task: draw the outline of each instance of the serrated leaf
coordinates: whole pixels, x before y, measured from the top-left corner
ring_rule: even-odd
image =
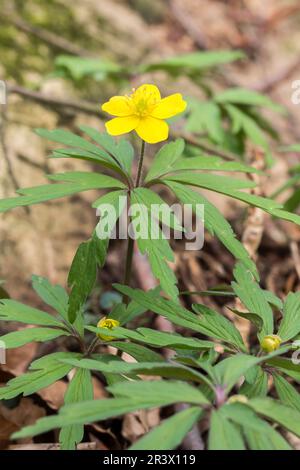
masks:
[[[294,293],[290,292],[287,297],[284,304],[283,311],[283,315],[278,332],[278,334],[282,340],[282,341],[286,341],[290,340],[296,336],[300,331],[300,292]]]
[[[69,297],[68,316],[70,323],[74,322],[82,307],[95,284],[97,272],[97,264],[95,244],[93,239],[92,239],[79,245],[71,266],[68,278],[68,284],[72,289]]]
[[[32,287],[43,301],[48,305],[55,309],[66,321],[67,319],[68,297],[67,293],[63,287],[59,285],[52,285],[49,280],[41,276],[32,275]]]
[[[30,367],[30,371],[10,380],[5,387],[0,387],[0,399],[9,399],[17,396],[21,394],[25,396],[32,394],[39,390],[48,386],[67,375],[72,368],[72,366],[68,364],[63,364],[57,360],[68,357],[80,357],[80,354],[72,353],[54,353],[33,362]]]
[[[13,439],[18,439],[27,436],[32,436],[40,434],[52,429],[75,424],[85,424],[117,416],[137,410],[170,405],[183,400],[187,403],[201,405],[203,402],[203,395],[195,388],[182,382],[161,381],[135,382],[121,382],[126,388],[121,386],[121,390],[125,395],[128,391],[132,394],[123,398],[116,398],[96,400],[67,405],[61,408],[59,415],[39,419],[34,425],[26,427],[12,436]],[[118,383],[113,386],[112,390],[116,391],[121,383]],[[173,390],[180,391],[174,395]]]
[[[85,369],[78,369],[75,374],[69,385],[64,397],[64,402],[67,406],[67,404],[82,402],[88,400],[93,400],[93,386],[91,373]],[[76,425],[64,426],[61,430],[59,436],[59,441],[61,445],[62,450],[75,450],[78,443],[82,440],[84,432],[84,426],[81,424]]]
[[[220,410],[214,410],[211,415],[209,435],[208,442],[208,446],[209,450],[245,450],[243,439],[238,427],[227,419]]]
[[[184,151],[185,143],[183,139],[178,139],[173,142],[166,144],[162,147],[155,156],[148,173],[145,179],[145,182],[149,182],[149,181],[159,177],[163,174],[167,173],[173,169],[174,164],[180,157]]]
[[[15,348],[19,347],[31,342],[46,342],[52,340],[61,336],[70,336],[70,333],[65,330],[60,329],[48,328],[27,328],[22,330],[18,330],[7,334],[0,337],[0,341],[4,344],[6,349]]]
[[[191,108],[191,113],[187,120],[186,126],[186,130],[193,133],[193,132],[197,133],[206,132],[211,140],[219,144],[223,143],[224,137],[224,131],[222,127],[222,120],[221,111],[218,105],[212,101],[204,101],[202,102],[193,100],[193,104]]]
[[[52,326],[62,328],[64,327],[64,324],[58,320],[53,316],[47,313],[37,309],[28,306],[16,301],[9,299],[1,299],[0,304],[0,321],[15,321],[28,324],[32,324],[44,326]]]
[[[248,402],[251,407],[259,414],[278,423],[282,426],[290,431],[295,435],[300,436],[300,412],[293,408],[283,405],[278,401],[271,398],[253,398]]]
[[[232,323],[222,315],[210,308],[204,305],[198,304],[193,304],[193,309],[198,315],[198,321],[200,325],[210,332],[209,336],[213,337],[233,345],[240,350],[247,351],[240,333],[234,325],[233,323]]]
[[[236,258],[241,260],[250,270],[256,277],[258,276],[255,264],[251,260],[247,251],[241,243],[237,239],[230,225],[214,205],[213,205],[202,195],[178,183],[168,181],[167,184],[177,197],[183,204],[190,204],[195,211],[195,204],[204,204],[204,222],[205,226],[210,233],[217,236],[224,245]]]
[[[239,262],[234,269],[234,276],[237,282],[232,282],[232,287],[234,291],[251,314],[252,313],[258,315],[262,320],[263,324],[259,336],[260,338],[273,333],[273,312],[262,291],[250,272]]]
[[[189,407],[188,409],[184,410],[165,420],[160,424],[132,445],[128,450],[171,450],[179,446],[185,436],[199,419],[202,413],[202,410],[196,407]]]
[[[283,404],[288,406],[294,408],[300,412],[300,396],[297,390],[286,380],[280,375],[276,373],[272,373],[272,377],[273,375],[274,385],[277,393],[280,400]]]
[[[128,173],[131,174],[131,169],[132,163],[134,156],[134,150],[130,143],[124,139],[120,139],[119,141],[114,140],[109,134],[105,133],[99,133],[96,129],[86,126],[80,126],[80,129],[92,138],[96,142],[103,147],[108,154],[112,156],[114,160],[118,162],[121,167]]]

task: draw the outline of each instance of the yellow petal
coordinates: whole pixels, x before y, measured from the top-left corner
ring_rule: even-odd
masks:
[[[138,125],[135,129],[140,138],[144,140],[145,142],[153,144],[159,142],[166,140],[168,137],[169,128],[167,123],[165,121],[154,118],[149,116],[145,118],[141,119]]]
[[[150,95],[152,95],[152,98],[156,101],[162,100],[161,99],[161,95],[159,90],[158,87],[152,84],[143,84],[135,90],[134,95],[136,96],[144,94],[148,97]]]
[[[114,97],[113,97],[107,102],[102,105],[102,110],[112,115],[120,117],[124,116],[128,116],[132,114],[132,111],[129,100],[124,96],[116,96]]]
[[[112,135],[116,136],[117,135],[121,135],[130,132],[136,128],[139,123],[139,118],[136,116],[130,116],[126,117],[117,117],[105,123],[106,129],[109,134]]]
[[[186,109],[187,103],[182,99],[182,95],[180,93],[176,93],[167,97],[163,99],[156,105],[154,109],[151,113],[152,116],[159,119],[166,119],[174,116],[182,112]]]

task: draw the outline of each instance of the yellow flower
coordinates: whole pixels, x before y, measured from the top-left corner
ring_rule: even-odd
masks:
[[[280,337],[278,335],[272,334],[270,335],[268,335],[263,338],[260,344],[262,349],[267,352],[271,352],[276,350],[279,348],[282,341]]]
[[[117,117],[107,122],[106,125],[107,132],[111,135],[121,135],[135,130],[139,137],[148,143],[153,144],[167,139],[169,131],[168,125],[164,120],[172,117],[182,112],[186,109],[186,103],[179,92],[162,99],[158,88],[154,85],[149,84],[145,84],[134,90],[130,96],[114,96],[107,102],[102,105],[102,110],[112,115]]]
[[[111,330],[115,327],[118,327],[120,324],[120,322],[116,320],[104,317],[98,322],[97,327],[100,328],[104,328],[110,330]],[[97,333],[97,336],[101,339],[105,340],[106,341],[110,341],[114,339],[116,339],[115,338],[111,336],[107,336],[100,333]]]

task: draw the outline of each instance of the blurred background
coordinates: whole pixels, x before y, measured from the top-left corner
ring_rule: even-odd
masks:
[[[16,188],[45,183],[45,174],[68,169],[87,169],[88,163],[46,159],[54,145],[34,134],[35,127],[64,127],[75,131],[81,123],[104,130],[100,104],[114,94],[128,93],[132,87],[144,82],[152,82],[159,85],[164,95],[178,91],[190,100],[192,110],[197,102],[200,108],[188,123],[188,132],[198,138],[195,121],[199,127],[207,115],[200,105],[202,100],[217,92],[238,86],[260,91],[288,109],[288,115],[262,110],[274,132],[269,129],[273,164],[263,190],[270,194],[288,177],[288,167],[297,163],[297,153],[278,154],[279,145],[299,142],[299,107],[291,102],[292,82],[300,77],[300,6],[298,1],[270,0],[263,2],[256,0],[109,0],[1,0],[0,58],[0,78],[6,81],[8,90],[8,106],[1,106],[0,177],[0,197],[12,196]],[[88,237],[96,222],[96,216],[89,203],[95,196],[90,193],[25,209],[20,208],[1,216],[0,276],[11,296],[29,303],[33,295],[29,287],[32,273],[43,275],[64,285],[70,264],[78,243]],[[223,249],[218,263],[210,253],[220,248],[211,240],[213,247],[193,255],[180,254],[176,266],[179,276],[181,270],[193,289],[206,288],[206,283],[225,280],[230,275],[233,261]],[[104,284],[120,278],[120,248],[110,251],[107,266],[102,274]],[[213,195],[215,202],[232,221],[238,233],[242,233],[242,220],[235,204]],[[207,140],[213,147],[236,153],[240,142],[219,142],[212,129]],[[177,65],[169,59],[191,53],[215,53],[203,62],[192,59]],[[288,243],[277,227],[273,235],[267,231],[273,257],[272,243],[281,243],[283,252],[290,255]],[[290,266],[292,273],[291,286],[297,282],[297,272]],[[298,229],[288,224],[292,237],[297,237]],[[270,264],[262,262],[262,268],[269,276]],[[285,290],[285,275],[278,289]],[[265,247],[260,256],[271,256]],[[181,129],[181,124],[176,122],[173,129]],[[202,270],[209,271],[203,281]],[[180,255],[186,260],[180,264]]]
[[[62,127],[78,133],[78,126],[85,124],[103,131],[105,118],[99,106],[113,95],[129,93],[131,88],[143,83],[156,83],[164,95],[180,91],[190,103],[188,113],[172,124],[172,136],[186,136],[191,152],[199,151],[222,156],[226,159],[240,159],[267,169],[267,176],[259,181],[259,194],[274,195],[297,212],[300,199],[299,180],[299,148],[282,153],[282,146],[300,143],[300,105],[292,102],[292,83],[300,78],[300,2],[296,0],[106,0],[0,0],[0,79],[7,83],[8,104],[0,107],[0,198],[13,196],[16,189],[46,183],[45,174],[75,169],[89,170],[89,162],[46,159],[56,145],[42,139],[33,132],[36,127],[51,129]],[[96,214],[89,204],[96,196],[89,193],[28,208],[19,208],[0,216],[0,278],[11,297],[40,308],[39,301],[30,287],[32,273],[44,276],[65,286],[70,265],[78,244],[88,238],[97,221]],[[218,206],[251,251],[258,264],[264,286],[280,295],[300,286],[299,227],[266,217],[261,224],[262,239],[254,246],[245,238],[248,216],[243,206],[211,193],[209,198]],[[232,278],[233,258],[217,240],[208,235],[202,252],[185,252],[177,245],[175,268],[181,290],[204,290],[223,283],[228,284]],[[215,95],[238,86],[263,93],[286,110],[279,108],[267,100],[256,106],[248,106],[248,101],[236,103],[240,111],[240,131],[234,132],[228,125],[229,118],[216,102]],[[97,314],[101,292],[110,292],[111,284],[122,280],[124,244],[114,241],[89,310]],[[23,371],[37,352],[31,345],[19,349],[10,358],[6,373],[15,375]],[[221,307],[224,299],[201,298],[202,302]],[[114,299],[107,296],[100,306],[105,309]],[[150,166],[154,148],[148,150],[146,165]],[[288,194],[279,189],[289,178]],[[142,286],[140,272],[135,275],[135,284]]]

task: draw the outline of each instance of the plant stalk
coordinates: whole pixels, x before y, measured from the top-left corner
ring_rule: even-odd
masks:
[[[126,259],[125,268],[125,272],[123,284],[129,286],[130,284],[132,269],[133,256],[134,248],[134,239],[128,235],[128,241]],[[143,164],[145,152],[145,142],[146,141],[142,140],[142,145],[138,164],[138,168],[134,187],[137,188],[140,184],[142,173]],[[124,303],[128,306],[129,300],[128,296],[124,296]]]

